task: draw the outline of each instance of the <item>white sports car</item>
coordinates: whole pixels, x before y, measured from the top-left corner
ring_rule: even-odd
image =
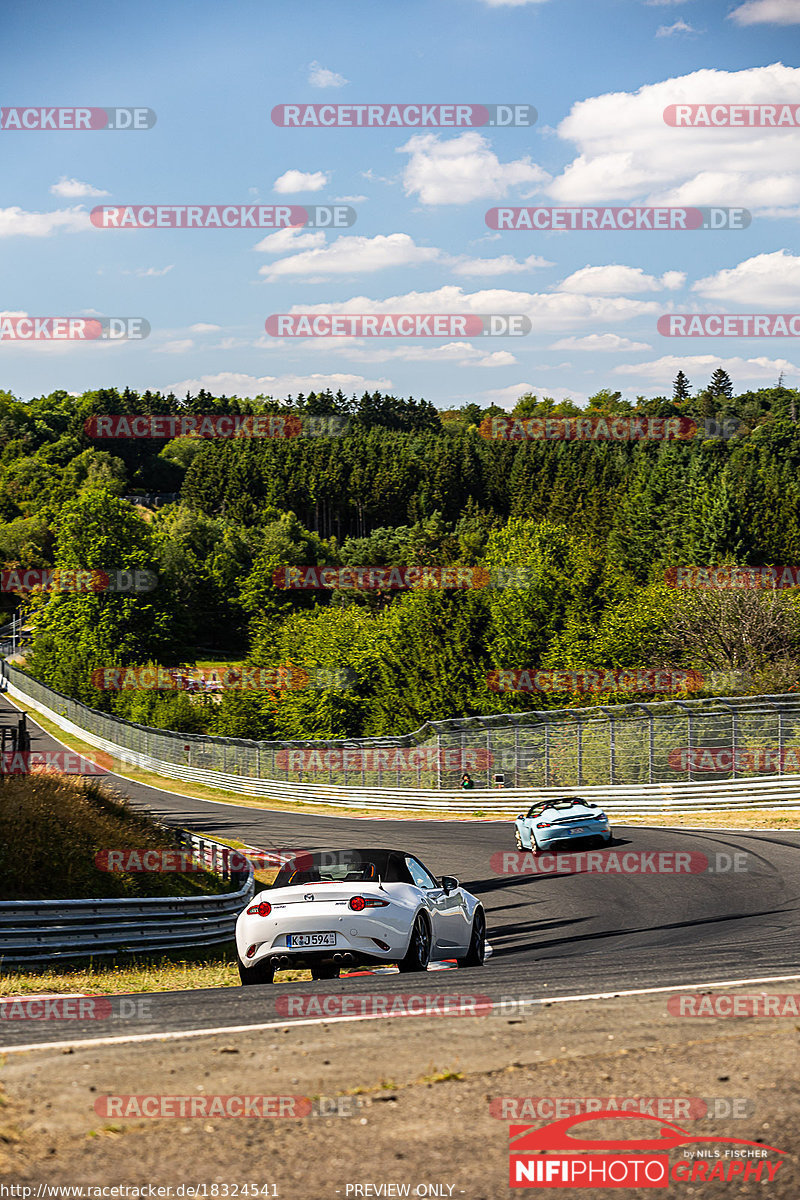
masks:
[[[301,853],[285,861],[271,887],[257,894],[238,918],[235,935],[242,984],[272,983],[276,968],[309,967],[315,979],[335,979],[344,965],[396,963],[402,972],[424,971],[432,960],[457,959],[459,967],[483,966],[486,950],[486,926],[484,910],[479,901],[451,877],[434,878],[417,858],[401,851],[348,849]]]

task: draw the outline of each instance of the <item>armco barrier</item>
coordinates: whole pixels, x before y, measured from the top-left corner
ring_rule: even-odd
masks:
[[[49,688],[4,662],[2,668],[7,692],[82,741],[106,752],[123,764],[156,774],[236,793],[280,801],[349,808],[511,815],[544,797],[580,795],[603,805],[611,815],[638,812],[694,812],[715,809],[800,809],[800,773],[725,779],[658,779],[653,766],[666,751],[655,735],[655,721],[682,722],[682,729],[674,728],[666,748],[700,745],[696,729],[705,718],[717,722],[723,718],[708,706],[716,702],[733,731],[718,734],[737,746],[756,736],[783,749],[800,728],[800,696],[758,697],[680,703],[677,717],[670,703],[619,707],[643,709],[637,736],[643,743],[643,763],[625,760],[635,778],[625,781],[615,777],[615,758],[627,714],[613,709],[551,712],[544,727],[543,785],[466,790],[444,786],[443,772],[439,772],[439,786],[415,787],[354,786],[278,779],[258,769],[274,762],[281,749],[298,746],[315,747],[396,748],[420,743],[419,733],[428,732],[442,750],[475,741],[478,722],[485,722],[486,737],[519,739],[521,720],[534,716],[540,725],[545,714],[516,714],[511,718],[469,718],[430,726],[406,738],[366,739],[344,743],[271,743],[186,735],[139,726],[88,707]],[[591,784],[579,767],[577,781],[560,778],[569,771],[557,770],[562,729],[581,734],[582,722],[604,721],[607,729],[608,781]],[[198,765],[218,751],[224,758],[230,749],[236,771]]]
[[[254,880],[252,866],[245,872],[239,872],[239,889],[228,893],[206,896],[172,898],[0,901],[0,975],[6,965],[51,961],[116,954],[131,951],[147,952],[188,948],[223,943],[233,937],[236,918],[254,893]],[[208,839],[186,834],[185,841],[212,870],[224,871],[228,847]]]

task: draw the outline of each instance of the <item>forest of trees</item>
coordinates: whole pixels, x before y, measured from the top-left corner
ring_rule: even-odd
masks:
[[[723,370],[696,392],[681,371],[670,396],[626,402],[617,392],[599,392],[586,407],[528,395],[511,414],[519,419],[632,416],[693,418],[699,432],[681,441],[495,440],[485,434],[503,410],[473,404],[443,412],[425,401],[373,393],[359,398],[327,393],[257,400],[100,390],[73,396],[61,391],[24,403],[0,392],[0,559],[3,567],[144,568],[158,573],[159,586],[145,594],[2,593],[6,617],[18,606],[35,633],[25,668],[51,686],[94,706],[149,725],[245,737],[312,738],[402,733],[430,719],[514,710],[629,701],[631,693],[497,693],[486,684],[495,669],[693,668],[712,676],[703,694],[794,692],[800,675],[800,612],[796,589],[683,590],[664,581],[668,568],[690,564],[800,564],[800,393],[782,385],[737,395]],[[98,692],[90,676],[100,666],[155,663],[172,666],[223,656],[267,668],[289,663],[311,673],[344,671],[349,684],[281,692],[225,692],[221,702],[172,692]],[[92,440],[84,431],[85,420],[96,414],[285,412],[346,418],[342,435],[265,439]],[[528,582],[523,588],[285,591],[272,581],[279,566],[313,565],[526,567]],[[180,500],[152,511],[133,503],[136,494],[177,493]]]

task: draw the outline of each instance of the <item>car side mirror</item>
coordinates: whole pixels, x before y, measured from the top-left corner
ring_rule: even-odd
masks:
[[[441,885],[446,895],[459,887],[459,882],[457,878],[449,876],[443,876],[441,880]]]
[[[523,813],[519,813],[517,819],[520,820],[525,819],[525,814]]]

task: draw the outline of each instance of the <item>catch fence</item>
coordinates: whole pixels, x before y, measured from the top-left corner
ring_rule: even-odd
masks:
[[[259,741],[187,734],[145,727],[99,711],[56,692],[5,661],[1,664],[5,688],[41,711],[45,708],[89,735],[88,740],[115,755],[115,747],[131,754],[130,762],[170,764],[169,774],[186,779],[218,774],[222,788],[239,779],[243,790],[256,791],[260,781],[280,782],[301,787],[446,791],[458,789],[463,772],[469,772],[477,789],[635,787],[796,777],[800,787],[800,695],[789,695],[681,700],[469,717],[427,724],[410,734],[393,737],[320,741]]]

